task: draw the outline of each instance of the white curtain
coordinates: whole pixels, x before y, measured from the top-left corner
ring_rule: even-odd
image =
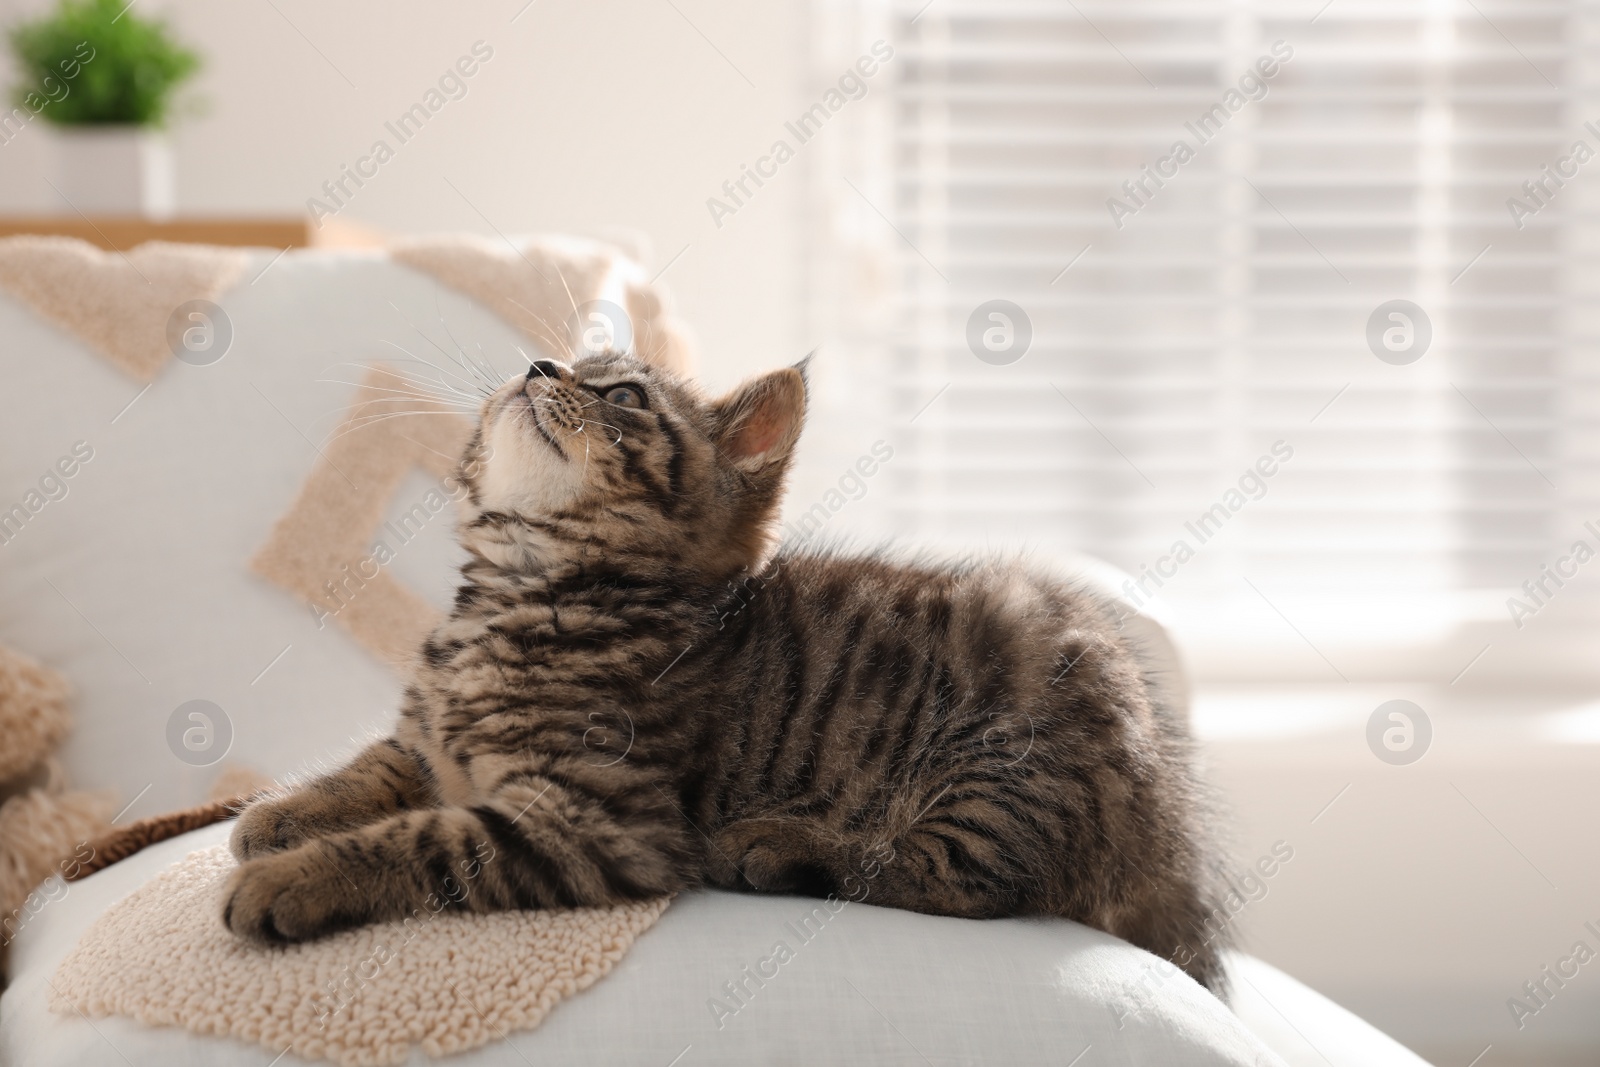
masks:
[[[1600,180],[1600,106],[1591,108],[1596,4],[1421,0],[1262,3],[1056,0],[1047,2],[819,2],[817,92],[880,38],[895,55],[811,161],[817,227],[811,304],[816,327],[849,355],[858,418],[883,421],[897,449],[880,501],[894,527],[919,543],[1093,552],[1134,574],[1130,601],[1168,606],[1222,675],[1313,680],[1402,675],[1448,680],[1483,647],[1481,677],[1564,670],[1590,630],[1596,563],[1560,562],[1580,539],[1600,550],[1596,465],[1592,223]],[[1558,585],[1543,576],[1546,565],[1577,574]]]

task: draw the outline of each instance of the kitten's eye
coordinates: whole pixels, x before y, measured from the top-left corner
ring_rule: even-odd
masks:
[[[618,385],[606,391],[603,398],[606,402],[619,407],[640,409],[645,406],[643,391],[632,385]]]

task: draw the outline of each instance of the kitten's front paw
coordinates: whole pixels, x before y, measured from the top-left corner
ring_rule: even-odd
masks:
[[[241,865],[230,878],[223,895],[222,923],[236,936],[262,944],[281,944],[310,940],[354,924],[347,908],[341,906],[338,887],[330,885],[306,848],[264,856]]]
[[[263,798],[250,804],[238,817],[229,842],[231,852],[242,863],[260,857],[294,848],[305,841],[311,835],[296,818],[288,799]]]

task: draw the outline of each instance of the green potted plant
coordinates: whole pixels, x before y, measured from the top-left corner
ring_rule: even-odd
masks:
[[[199,56],[174,38],[165,22],[139,16],[125,0],[62,0],[49,15],[13,26],[8,35],[18,70],[10,114],[1,123],[41,119],[54,130],[56,187],[73,208],[86,214],[170,216],[175,208],[174,173],[165,129],[175,110],[174,91],[200,68]]]

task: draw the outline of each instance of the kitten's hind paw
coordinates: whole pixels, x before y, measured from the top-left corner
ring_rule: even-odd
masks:
[[[715,880],[720,884],[763,892],[790,893],[809,896],[824,896],[837,891],[838,885],[828,863],[828,851],[822,835],[811,823],[785,818],[756,818],[731,824],[715,835],[713,854]]]

